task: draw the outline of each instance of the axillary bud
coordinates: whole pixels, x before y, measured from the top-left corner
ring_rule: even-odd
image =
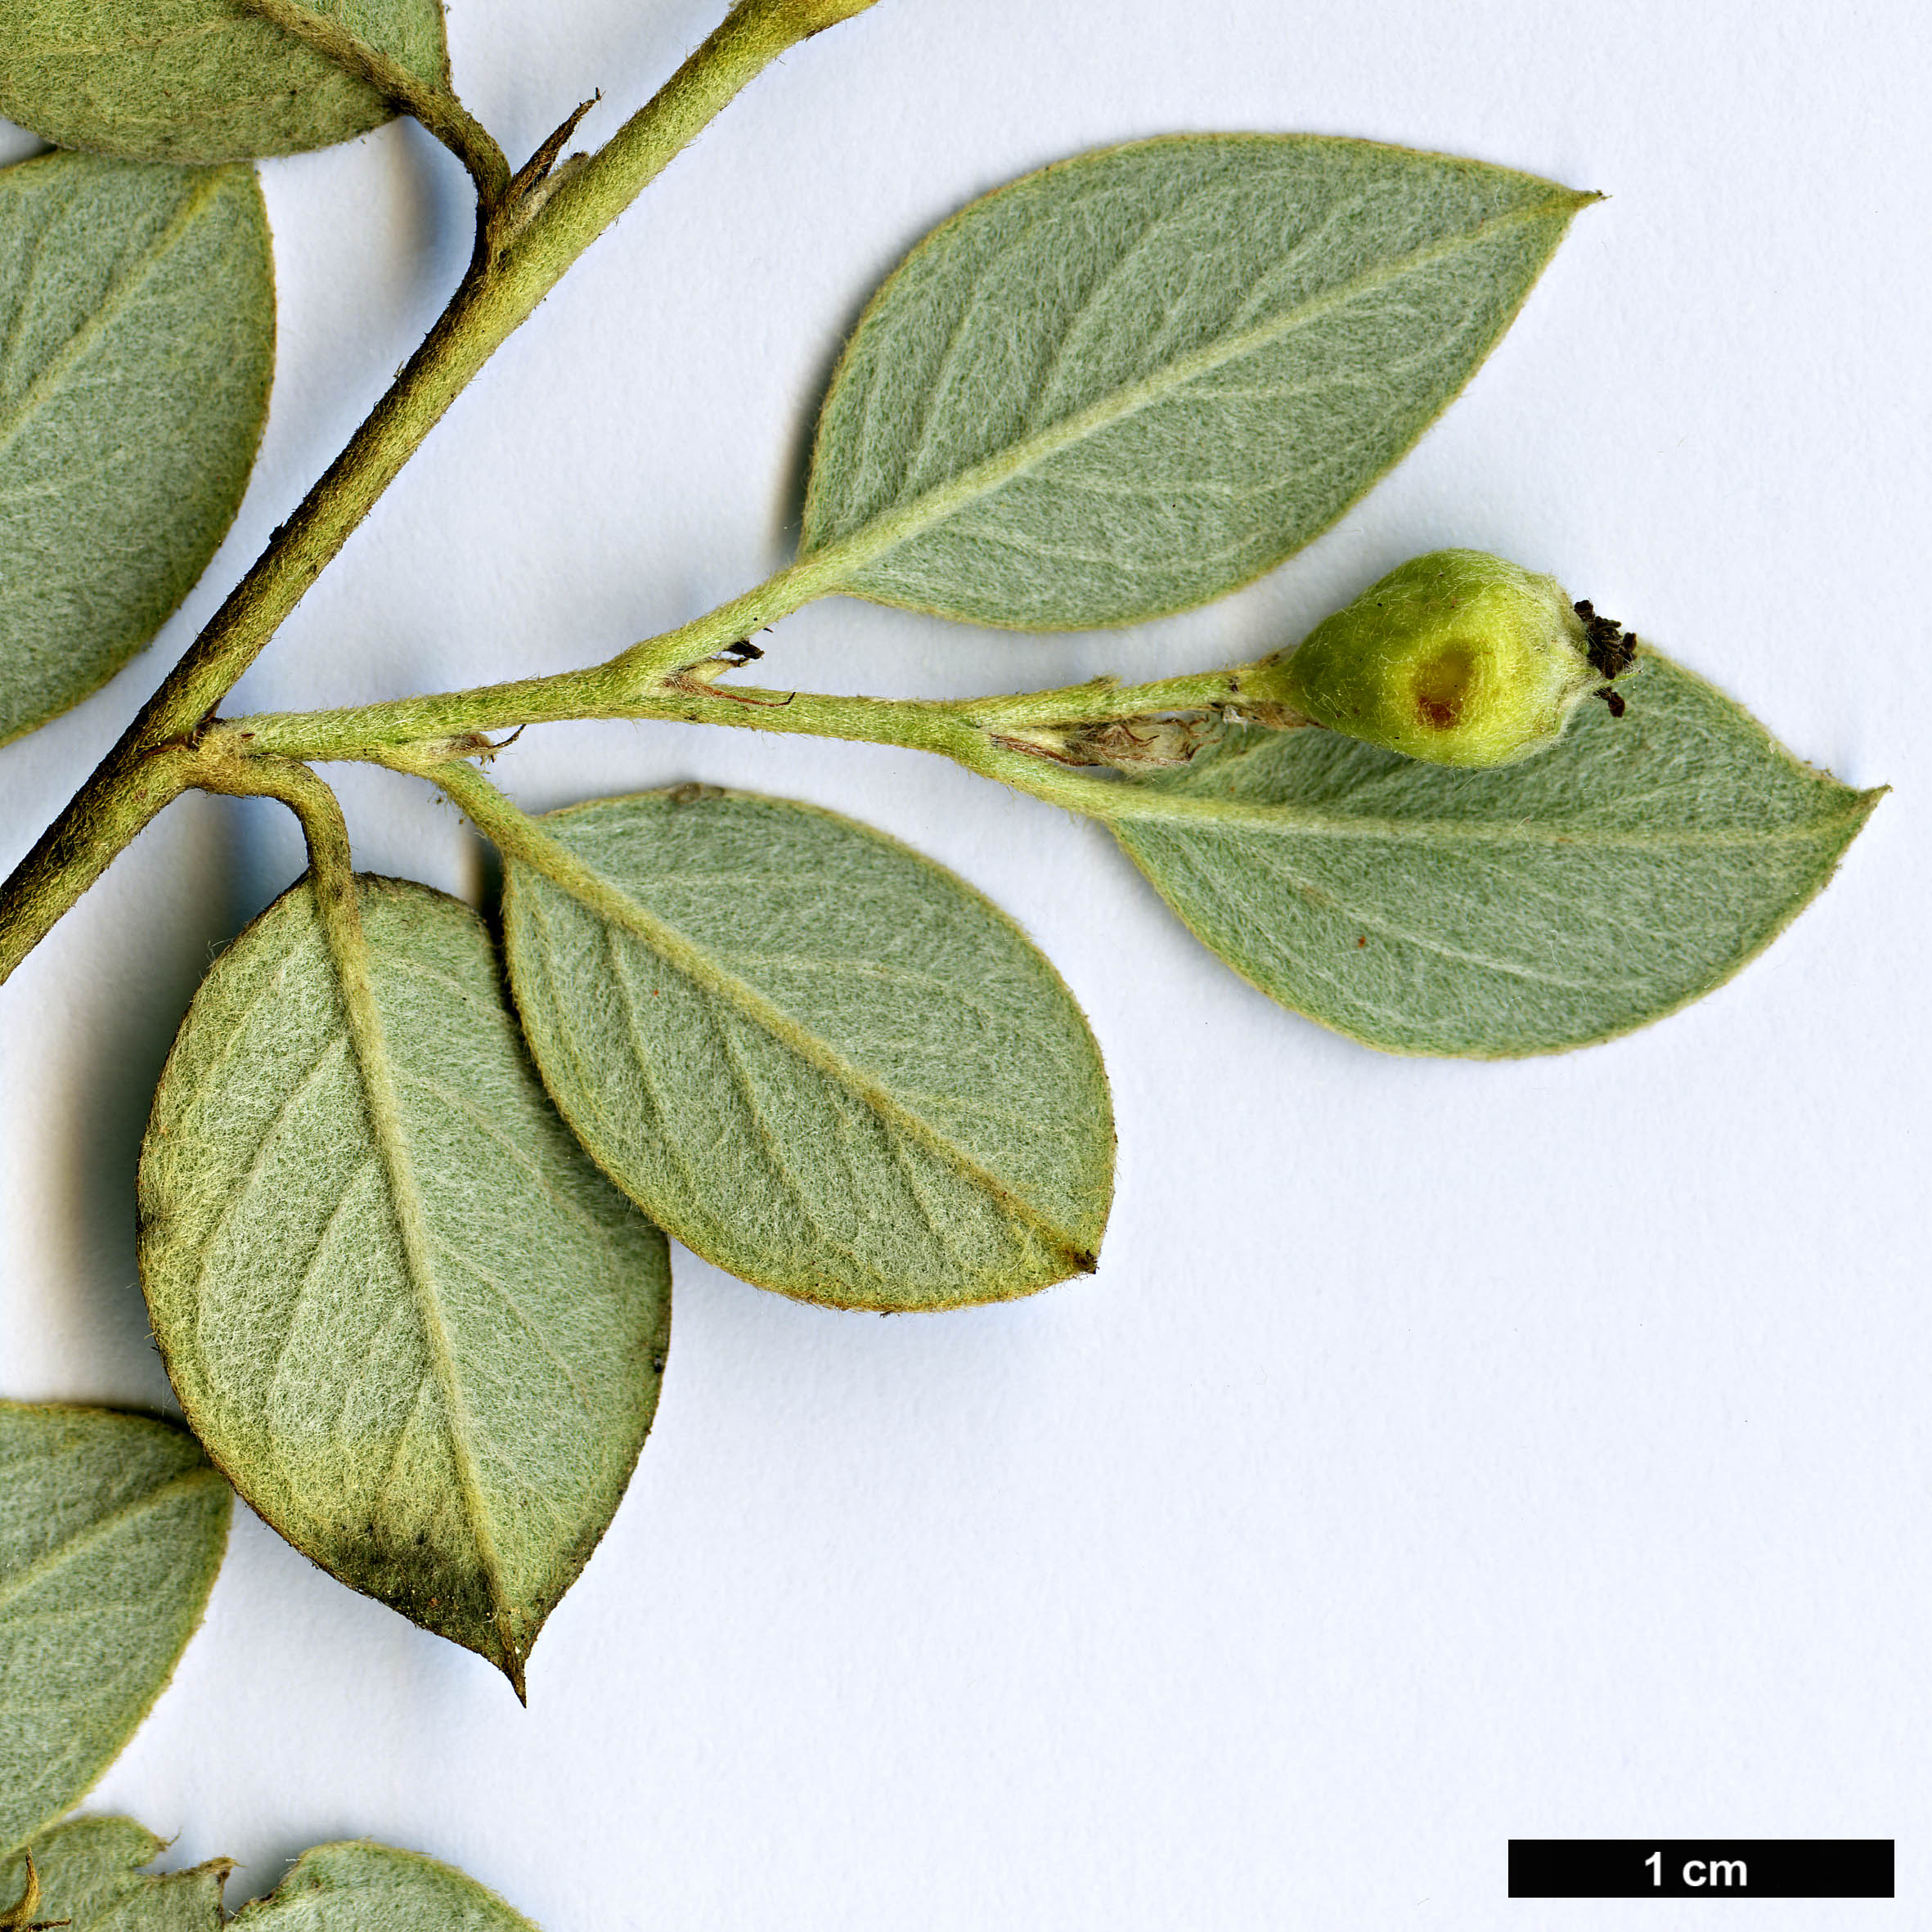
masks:
[[[1433,762],[1475,767],[1507,764],[1555,743],[1581,699],[1600,693],[1620,717],[1623,701],[1607,685],[1634,659],[1636,641],[1584,604],[1575,604],[1556,580],[1480,552],[1449,549],[1418,557],[1400,566],[1321,624],[1295,649],[1265,661],[1242,685],[1251,695],[1285,703],[1322,726],[1395,752]]]

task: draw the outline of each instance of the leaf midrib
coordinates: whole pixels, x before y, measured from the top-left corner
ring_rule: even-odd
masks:
[[[1288,336],[1363,296],[1455,254],[1503,228],[1533,224],[1582,206],[1588,198],[1565,191],[1534,205],[1491,216],[1440,243],[1412,251],[1275,316],[1253,328],[1234,333],[1108,395],[1049,429],[1026,436],[950,479],[827,546],[802,549],[801,563],[810,563],[815,575],[833,582],[854,577],[870,563],[1058,454],[1159,402],[1198,379]]]
[[[1092,1249],[982,1166],[972,1155],[824,1040],[721,963],[714,955],[652,913],[547,832],[525,836],[525,851],[519,857],[607,924],[630,933],[675,970],[838,1085],[888,1124],[909,1134],[1048,1242],[1058,1259],[1081,1269],[1091,1265]]]
[[[408,1146],[407,1135],[370,973],[371,951],[358,920],[353,937],[359,971],[348,971],[339,953],[348,937],[339,932],[328,950],[348,1024],[370,1132],[381,1160],[409,1285],[443,1409],[452,1462],[490,1596],[506,1670],[521,1696],[522,1660],[496,1538],[465,1426],[468,1419],[452,1343],[436,1290],[434,1245]]]
[[[43,61],[77,60],[86,61],[133,52],[146,52],[195,40],[231,34],[240,23],[238,18],[216,18],[166,34],[146,36],[129,35],[102,42],[42,42],[36,56]]]
[[[1769,829],[1751,826],[1653,830],[1562,821],[1362,817],[1305,806],[1273,805],[1152,793],[1121,784],[1122,806],[1107,815],[1126,833],[1138,823],[1170,824],[1291,838],[1353,839],[1401,843],[1452,842],[1640,851],[1649,849],[1733,850],[1804,842],[1863,820],[1880,794],[1850,790],[1803,820]]]

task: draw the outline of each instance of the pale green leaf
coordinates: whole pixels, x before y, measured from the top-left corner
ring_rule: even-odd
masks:
[[[368,85],[236,0],[8,0],[0,16],[0,113],[59,146],[132,160],[203,163],[250,159],[315,149],[353,137],[390,119],[395,110]],[[303,0],[311,11],[336,21],[429,87],[447,88],[450,72],[440,0]]]
[[[34,727],[88,696],[150,640],[202,573],[229,527],[249,480],[267,411],[275,351],[275,297],[267,222],[253,170],[152,168],[76,155],[48,155],[0,171],[0,744]]]
[[[107,1411],[0,1404],[0,1849],[14,1847],[78,1802],[123,1748],[158,1697],[201,1616],[225,1546],[231,1493],[188,1435],[166,1422]]]
[[[233,1922],[240,1932],[535,1932],[531,1922],[461,1871],[419,1855],[362,1841],[324,1845],[305,1853],[273,1895],[245,1907]]]
[[[1822,887],[1880,794],[1852,790],[1795,759],[1732,701],[1666,658],[1647,650],[1639,674],[1624,684],[1627,717],[1588,704],[1557,747],[1516,766],[1475,771],[1418,762],[1321,730],[1238,734],[1172,779],[1152,781],[1115,829],[1123,845],[1196,935],[1263,991],[1287,1006],[1373,1046],[1396,1051],[1495,1058],[1555,1051],[1603,1040],[1659,1018],[1714,989],[1762,950]]]
[[[820,811],[757,796],[681,791],[605,800],[540,820],[567,862],[543,870],[513,856],[506,865],[505,937],[517,1004],[542,1074],[564,1116],[602,1165],[654,1220],[708,1259],[753,1283],[812,1301],[883,1310],[932,1308],[1021,1295],[1094,1265],[1111,1197],[1113,1138],[1105,1073],[1085,1019],[1050,964],[1002,913],[951,874],[869,829]]]
[[[1508,326],[1587,195],[1499,168],[1353,140],[1247,135],[1176,137],[1090,154],[1024,178],[973,204],[922,242],[875,298],[843,356],[818,429],[801,550],[855,595],[991,624],[1047,631],[1133,622],[1208,601],[1272,568],[1330,525],[1403,456],[1461,389]]]
[[[341,1579],[498,1664],[519,1688],[529,1645],[604,1530],[627,1482],[657,1402],[669,1323],[669,1269],[664,1238],[595,1172],[546,1102],[502,997],[498,964],[480,920],[455,901],[406,882],[362,879],[360,898],[382,1038],[380,1081],[357,1059],[331,956],[306,883],[277,901],[216,963],[191,1008],[160,1082],[140,1166],[141,1262],[154,1328],[189,1422],[250,1504],[295,1545]]]
[[[57,1826],[34,1840],[30,1848],[42,1890],[36,1917],[42,1922],[70,1921],[73,1932],[219,1932],[223,1883],[231,1863],[222,1859],[182,1872],[151,1876],[141,1871],[166,1849],[163,1842],[139,1825],[124,1817],[87,1817]],[[26,1880],[26,1859],[17,1851],[0,1859],[0,1902],[20,1899]]]

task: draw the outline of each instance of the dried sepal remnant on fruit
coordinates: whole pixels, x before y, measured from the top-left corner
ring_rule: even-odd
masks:
[[[1597,613],[1588,599],[1576,602],[1574,612],[1584,626],[1586,636],[1585,652],[1589,661],[1606,681],[1594,694],[1605,701],[1613,717],[1622,718],[1627,708],[1624,697],[1615,689],[1614,681],[1633,667],[1640,650],[1639,641],[1633,632],[1627,632],[1619,622]]]

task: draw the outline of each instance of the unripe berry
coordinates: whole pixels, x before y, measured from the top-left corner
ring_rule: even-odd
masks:
[[[1449,550],[1415,558],[1397,568],[1318,627],[1296,649],[1267,661],[1242,687],[1256,697],[1284,703],[1333,730],[1413,757],[1462,766],[1490,766],[1511,762],[1554,743],[1582,698],[1604,690],[1620,716],[1623,704],[1606,683],[1629,667],[1635,643],[1584,604],[1575,605],[1557,581],[1480,552]]]

